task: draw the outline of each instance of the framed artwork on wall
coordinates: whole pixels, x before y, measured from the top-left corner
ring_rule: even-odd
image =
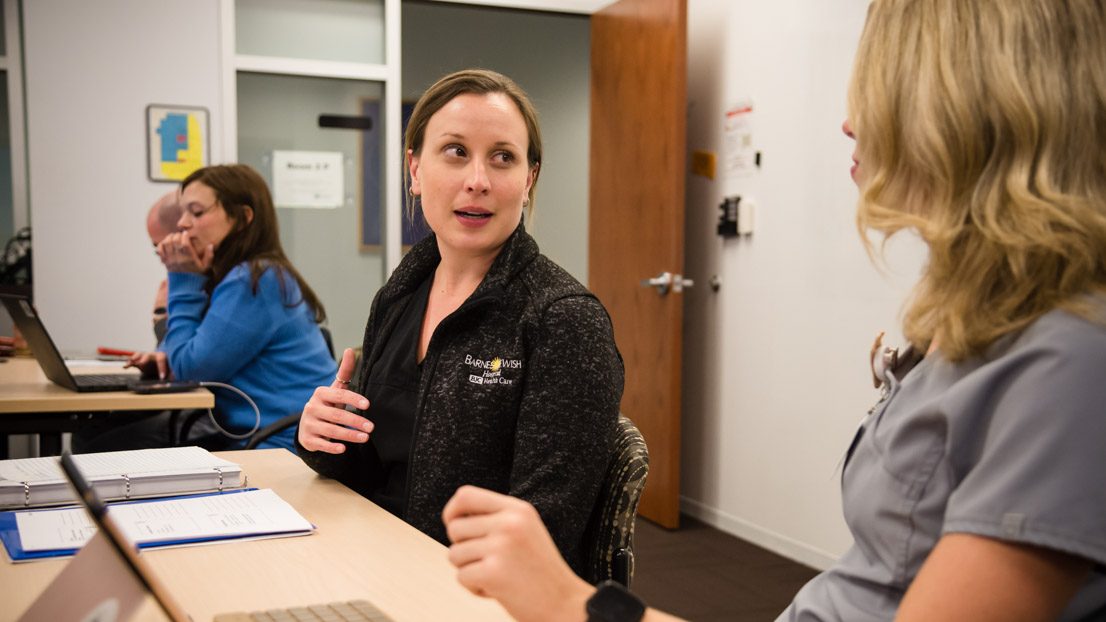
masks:
[[[383,221],[381,215],[382,195],[381,180],[381,139],[379,133],[362,132],[360,139],[361,172],[360,179],[360,248],[364,251],[377,251],[381,249],[383,233],[382,229]],[[414,215],[413,222],[404,213],[402,228],[402,244],[405,251],[430,232],[420,212]],[[359,110],[361,115],[372,119],[372,127],[376,128],[383,127],[380,123],[382,102],[375,98],[365,98],[360,101]],[[401,105],[401,138],[415,105],[414,101],[404,101]],[[403,194],[405,202],[409,196],[409,187],[404,176],[396,182],[403,184]]]
[[[209,114],[207,109],[202,107],[150,104],[146,108],[148,179],[157,182],[179,182],[196,170],[210,164],[210,153]]]

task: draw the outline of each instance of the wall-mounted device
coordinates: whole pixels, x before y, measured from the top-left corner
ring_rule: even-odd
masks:
[[[721,211],[717,228],[718,235],[728,238],[738,236],[738,214],[739,206],[741,199],[740,195],[732,197],[725,197],[719,207]]]
[[[756,205],[755,200],[750,197],[746,197],[743,204],[742,197],[736,196],[725,197],[719,208],[721,212],[717,229],[718,235],[728,238],[736,237],[740,235],[751,235],[753,231],[754,217]]]

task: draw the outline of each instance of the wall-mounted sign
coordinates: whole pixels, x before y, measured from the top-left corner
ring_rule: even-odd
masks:
[[[753,143],[753,106],[751,102],[745,101],[732,106],[726,111],[724,121],[723,150],[723,170],[724,178],[729,179],[751,175],[756,169],[756,153]]]
[[[285,151],[274,151],[272,159],[272,173],[274,205],[280,207],[336,208],[344,205],[343,153],[339,152]]]

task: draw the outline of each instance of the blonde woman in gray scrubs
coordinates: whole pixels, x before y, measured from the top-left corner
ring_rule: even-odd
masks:
[[[865,420],[850,451],[843,475],[843,511],[856,543],[835,565],[803,587],[780,621],[1079,621],[1106,620],[1106,276],[1106,3],[1102,0],[875,0],[871,5],[854,67],[845,132],[857,140],[852,174],[860,190],[858,221],[861,233],[915,231],[929,246],[929,262],[906,308],[903,331],[913,346],[882,372],[883,399]],[[460,581],[475,592],[497,598],[518,620],[665,620],[669,616],[644,608],[628,591],[582,583],[558,559],[535,514],[522,501],[463,487],[446,508],[444,516]]]

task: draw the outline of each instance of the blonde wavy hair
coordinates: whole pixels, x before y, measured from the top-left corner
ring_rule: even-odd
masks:
[[[882,232],[885,240],[902,229],[915,229],[930,247],[929,261],[904,310],[904,334],[917,347],[928,348],[938,334],[941,352],[954,362],[982,354],[998,337],[1023,328],[1051,309],[1062,308],[1097,321],[1087,294],[1106,291],[1106,8],[1104,0],[875,0],[870,6],[849,89],[849,119],[856,136],[861,175],[858,227],[871,255],[873,248],[868,231]]]

